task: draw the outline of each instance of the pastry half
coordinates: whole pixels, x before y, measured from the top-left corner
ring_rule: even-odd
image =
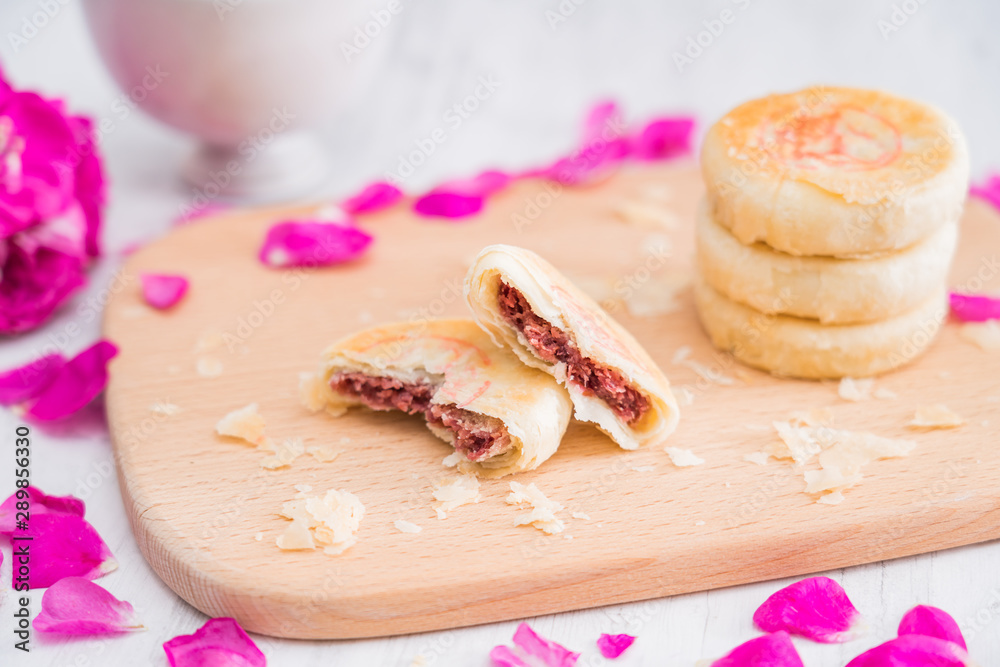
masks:
[[[362,406],[375,410],[398,410],[423,417],[430,431],[455,448],[458,469],[485,477],[498,477],[538,467],[556,451],[572,414],[572,405],[566,392],[549,375],[521,363],[509,350],[497,347],[471,319],[448,319],[390,324],[369,329],[336,342],[323,352],[320,371],[303,377],[302,398],[308,408],[342,414],[349,407]]]
[[[714,218],[744,244],[761,241],[780,251],[796,255],[849,256],[902,249],[959,219],[968,190],[969,168],[966,142],[956,122],[933,107],[878,91],[828,87],[817,87],[797,92],[760,98],[736,107],[709,129],[702,146],[701,165]]]
[[[675,430],[679,417],[679,411],[667,379],[639,343],[595,302],[537,254],[514,246],[494,245],[484,248],[474,261],[466,278],[465,295],[476,319],[498,344],[510,349],[527,365],[544,370],[553,376],[569,390],[577,419],[594,423],[625,450],[661,442]]]
[[[948,313],[947,293],[940,288],[909,312],[876,322],[840,325],[822,325],[817,321],[781,315],[766,314],[726,298],[700,279],[694,285],[695,304],[701,323],[714,344],[748,365],[783,376],[811,379],[829,379],[872,376],[897,369],[923,354],[937,336]]]
[[[745,246],[713,219],[706,203],[702,202],[697,215],[696,235],[699,272],[709,285],[728,298],[763,312],[786,314],[819,321],[824,324],[847,324],[873,321],[900,315],[913,309],[939,291],[946,282],[958,239],[958,224],[949,223],[909,248],[855,259],[795,256],[776,251],[761,242]]]

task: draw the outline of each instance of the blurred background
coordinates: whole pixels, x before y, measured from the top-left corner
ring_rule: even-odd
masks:
[[[1000,3],[928,0],[809,2],[790,0],[712,0],[701,2],[566,0],[465,0],[394,0],[394,15],[359,40],[359,34],[390,1],[369,0],[349,18],[331,19],[328,43],[315,48],[317,61],[343,58],[345,69],[357,69],[356,84],[335,87],[342,108],[324,114],[319,130],[334,165],[325,193],[342,196],[376,177],[400,171],[400,162],[439,127],[446,136],[404,182],[404,190],[422,190],[441,180],[487,166],[517,167],[537,164],[573,147],[583,112],[600,97],[615,97],[634,121],[661,112],[694,112],[703,128],[732,106],[762,94],[822,83],[881,88],[938,105],[959,119],[970,140],[974,178],[1000,165],[1000,131],[996,130],[1000,101],[1000,52],[995,31],[1000,22]],[[67,98],[72,109],[107,121],[101,139],[112,187],[105,235],[110,249],[160,232],[199,196],[198,188],[183,184],[176,176],[197,145],[193,138],[135,111],[103,66],[88,30],[81,0],[5,0],[0,7],[0,60],[16,86]],[[267,4],[290,8],[306,0],[136,0],[141,4],[210,5],[222,25]],[[262,28],[260,42],[281,48],[282,22],[275,19]],[[177,49],[185,48],[183,36],[176,36]]]

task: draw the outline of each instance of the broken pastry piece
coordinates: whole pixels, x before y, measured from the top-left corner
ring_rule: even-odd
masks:
[[[303,402],[313,410],[327,409],[333,415],[353,406],[364,406],[374,410],[398,410],[425,418],[428,428],[462,455],[458,470],[491,478],[536,468],[556,451],[572,414],[572,405],[565,391],[549,375],[523,365],[509,350],[498,348],[471,319],[450,319],[391,324],[370,329],[339,341],[325,351],[318,377],[303,383]]]
[[[505,244],[486,247],[476,258],[466,278],[465,291],[467,300],[478,322],[500,346],[512,349],[525,364],[547,371],[569,390],[577,419],[594,423],[625,450],[660,443],[675,430],[679,417],[679,411],[667,379],[639,343],[594,301],[537,254]]]

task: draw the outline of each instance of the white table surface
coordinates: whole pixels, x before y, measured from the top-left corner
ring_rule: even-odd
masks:
[[[410,5],[393,24],[393,42],[376,82],[350,112],[332,122],[325,135],[339,162],[330,192],[344,194],[394,166],[415,140],[440,123],[442,112],[469,93],[480,75],[493,75],[502,85],[470,120],[458,128],[407,184],[415,190],[486,165],[534,165],[571,147],[583,109],[603,95],[621,99],[632,119],[666,111],[692,111],[707,123],[741,100],[821,82],[880,87],[938,104],[960,119],[970,140],[974,175],[1000,166],[1000,3],[911,0],[912,17],[886,40],[877,26],[893,12],[890,0],[805,3],[794,0],[679,2],[582,0],[570,19],[551,30],[544,12],[557,9],[558,0],[468,0],[460,2],[421,0]],[[93,272],[91,288],[40,331],[0,342],[0,369],[34,358],[50,341],[73,353],[99,337],[97,322],[82,323],[82,333],[67,341],[63,333],[87,298],[100,296],[119,259],[114,251],[164,233],[192,193],[175,179],[180,164],[193,147],[192,141],[136,112],[123,119],[110,107],[118,92],[97,58],[76,0],[51,0],[59,12],[16,52],[9,38],[40,6],[40,0],[4,0],[0,5],[0,59],[14,85],[66,97],[72,109],[112,119],[115,127],[102,142],[112,187],[104,237],[108,255]],[[135,606],[149,631],[95,640],[35,639],[29,656],[12,650],[9,549],[0,586],[0,665],[166,665],[161,642],[196,629],[206,618],[171,592],[145,563],[127,526],[106,433],[61,438],[34,428],[34,482],[50,494],[75,494],[87,500],[87,514],[118,558],[121,568],[98,582]],[[750,618],[758,605],[787,580],[532,619],[537,631],[584,653],[580,665],[687,665],[716,656],[757,635]],[[985,665],[1000,664],[1000,544],[991,543],[832,572],[873,626],[868,637],[840,647],[796,641],[809,667],[832,667],[893,636],[900,616],[914,604],[932,604],[950,611],[964,627],[972,655]],[[420,653],[430,665],[487,666],[490,647],[510,640],[515,622],[387,639],[318,642],[256,638],[271,665],[407,665]],[[737,6],[737,20],[683,73],[678,72],[671,55],[724,8]],[[15,416],[0,410],[0,491],[10,492]],[[617,662],[603,660],[593,645],[600,632],[638,634],[636,645]]]

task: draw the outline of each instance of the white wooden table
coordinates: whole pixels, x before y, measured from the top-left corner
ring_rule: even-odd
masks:
[[[765,93],[824,83],[880,87],[935,103],[958,117],[970,138],[974,175],[1000,166],[1000,48],[996,39],[1000,3],[897,2],[913,11],[896,31],[886,32],[894,10],[891,1],[847,0],[818,7],[793,0],[714,0],[709,3],[564,1],[560,5],[576,9],[561,22],[557,0],[470,0],[459,3],[424,0],[409,5],[380,39],[393,40],[379,78],[352,111],[332,123],[325,135],[339,160],[331,194],[343,194],[398,165],[399,157],[441,122],[445,111],[472,91],[478,77],[490,75],[501,84],[473,116],[456,129],[406,184],[414,190],[488,165],[527,166],[547,159],[572,146],[582,111],[601,95],[619,98],[633,119],[664,111],[692,111],[706,123],[740,101]],[[120,95],[99,63],[75,0],[50,0],[56,11],[35,34],[24,26],[43,10],[41,0],[5,0],[0,6],[0,59],[14,85],[67,97],[71,108],[111,120],[102,144],[112,185],[105,237],[107,256],[94,272],[91,287],[39,332],[0,342],[0,369],[34,358],[49,343],[73,353],[99,337],[98,312],[123,247],[164,234],[192,194],[174,176],[193,142],[133,111],[125,117],[114,101]],[[206,619],[163,586],[140,555],[125,519],[106,434],[99,429],[69,438],[34,428],[34,482],[49,493],[77,495],[87,501],[88,516],[119,559],[120,569],[98,583],[134,604],[149,629],[146,633],[92,640],[35,639],[30,656],[12,650],[9,557],[0,571],[0,665],[166,665],[161,642],[197,628]],[[791,581],[780,581],[535,619],[536,630],[584,653],[580,665],[692,665],[699,659],[716,657],[755,635],[750,615],[768,594]],[[964,627],[972,655],[984,665],[1000,663],[1000,544],[981,545],[834,572],[873,627],[869,637],[842,647],[798,642],[809,667],[834,667],[893,635],[900,616],[915,603],[934,604],[951,612]],[[420,653],[429,665],[487,666],[489,648],[510,639],[515,622],[431,634],[365,641],[305,642],[257,638],[271,665],[407,665]],[[679,72],[673,55],[727,7],[735,17],[703,52]],[[600,657],[593,642],[602,631],[638,634],[637,644],[615,664]],[[11,458],[16,417],[0,410],[0,456]],[[0,489],[5,497],[12,485],[9,459],[0,459]],[[82,333],[67,338],[67,324],[76,321]],[[30,34],[24,44],[9,36]]]

